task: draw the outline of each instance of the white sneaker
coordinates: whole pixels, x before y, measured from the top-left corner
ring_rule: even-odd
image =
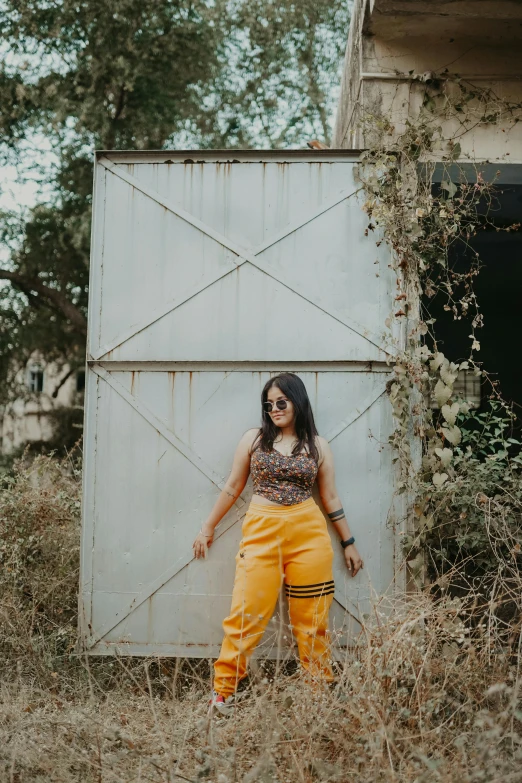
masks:
[[[234,707],[234,697],[232,694],[226,698],[214,691],[212,691],[212,696],[208,704],[209,705],[208,714],[210,715],[217,712],[225,716],[229,716],[232,714]]]

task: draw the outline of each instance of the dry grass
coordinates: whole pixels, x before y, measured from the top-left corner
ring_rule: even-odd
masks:
[[[0,584],[0,650],[5,662],[0,695],[0,781],[88,781],[108,783],[115,781],[180,781],[312,783],[316,781],[373,781],[488,783],[522,781],[522,719],[519,634],[502,635],[492,618],[498,606],[481,605],[473,594],[459,600],[425,593],[386,605],[377,602],[361,637],[359,660],[351,657],[339,665],[339,679],[334,688],[311,691],[297,673],[275,675],[270,663],[247,685],[233,717],[208,719],[205,708],[210,688],[210,667],[207,661],[84,659],[74,654],[77,571],[79,472],[73,463],[39,458],[30,466],[20,465],[0,494],[0,546],[3,556]]]

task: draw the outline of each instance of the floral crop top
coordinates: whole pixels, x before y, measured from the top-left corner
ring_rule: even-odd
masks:
[[[251,455],[250,471],[252,476],[254,493],[280,504],[287,505],[297,504],[311,497],[313,485],[317,476],[318,466],[313,457],[307,454],[289,455],[284,455],[276,450],[265,452],[258,448]]]

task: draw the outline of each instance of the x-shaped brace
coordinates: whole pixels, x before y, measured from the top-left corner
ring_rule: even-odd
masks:
[[[335,310],[318,295],[309,296],[302,286],[294,279],[290,282],[282,273],[263,259],[262,263],[259,258],[263,252],[290,234],[319,217],[327,211],[359,191],[348,189],[342,191],[306,216],[287,226],[271,238],[251,250],[240,245],[186,211],[173,202],[128,173],[107,158],[101,158],[100,163],[109,171],[142,193],[231,251],[237,258],[237,262],[229,262],[229,268],[224,271],[220,269],[200,282],[188,291],[166,303],[142,320],[92,352],[92,359],[99,360],[107,353],[125,342],[170,312],[243,265],[248,262],[320,310],[341,323],[376,347],[385,354],[393,354],[394,347],[383,347],[378,336],[348,316]]]
[[[131,394],[113,375],[100,365],[94,365],[93,368],[96,373],[174,447],[179,451],[219,489],[223,487],[224,483],[220,476],[197,455],[186,443],[182,441],[166,426],[165,422],[156,416],[135,394]],[[187,550],[168,568],[140,592],[130,603],[122,613],[116,613],[114,618],[95,631],[88,641],[88,646],[92,647],[132,612],[140,606],[193,560],[194,556],[192,550]],[[351,414],[328,432],[325,438],[330,442],[368,410],[385,391],[385,385],[379,384],[352,412]],[[221,522],[216,531],[215,540],[220,537],[245,515],[245,499],[241,496],[235,504],[237,511],[236,519],[229,515]],[[335,599],[345,608],[341,595],[336,591]]]

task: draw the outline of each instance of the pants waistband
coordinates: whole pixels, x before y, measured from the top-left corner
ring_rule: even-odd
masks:
[[[311,497],[297,504],[285,505],[275,505],[250,502],[248,510],[267,515],[286,516],[301,512],[314,507],[319,508],[313,497]]]

